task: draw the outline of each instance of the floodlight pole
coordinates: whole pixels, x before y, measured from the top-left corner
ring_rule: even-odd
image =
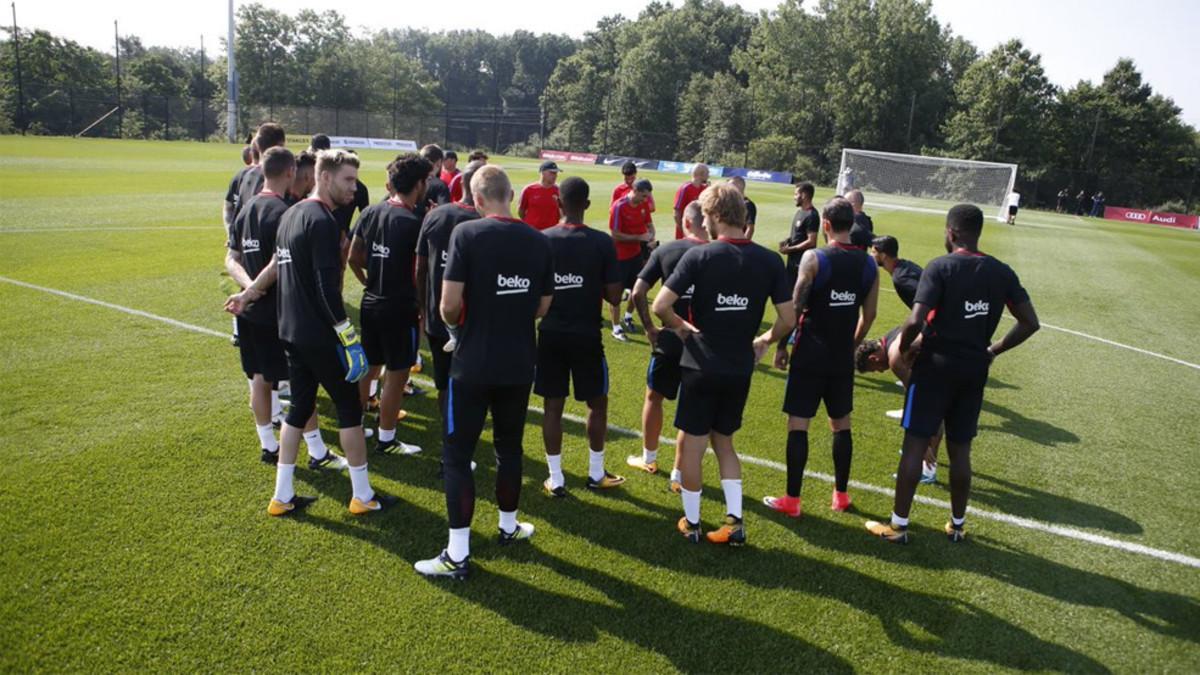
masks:
[[[227,133],[230,142],[234,143],[238,141],[237,115],[238,107],[238,93],[234,43],[235,37],[234,0],[229,0],[228,9],[227,56]]]
[[[121,80],[120,57],[119,30],[118,21],[114,20],[115,69],[116,79],[116,106],[118,110],[118,131],[117,136],[121,137],[123,133],[123,119],[122,96]]]
[[[206,139],[206,111],[207,99],[206,94],[205,55],[204,39],[202,34],[200,37],[200,104],[200,141]]]
[[[17,117],[17,126],[21,131],[22,135],[25,135],[24,112],[23,79],[19,47],[19,30],[16,17],[15,2],[12,2],[13,38],[13,44],[15,60],[18,102]]]

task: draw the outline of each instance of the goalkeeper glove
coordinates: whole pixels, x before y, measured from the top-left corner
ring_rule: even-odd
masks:
[[[367,373],[368,367],[366,356],[359,337],[356,331],[348,319],[334,326],[335,331],[340,341],[339,352],[343,366],[346,370],[345,380],[349,382],[358,382]]]

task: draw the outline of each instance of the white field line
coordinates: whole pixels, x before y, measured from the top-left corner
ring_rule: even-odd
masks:
[[[214,226],[116,226],[86,227],[65,226],[61,227],[1,228],[0,234],[56,233],[61,232],[124,231],[185,231],[210,230],[215,233],[220,230]]]
[[[1047,533],[1196,568],[1200,568],[1200,558],[1193,557],[1039,521],[998,512],[971,508],[970,515],[1036,531]],[[225,333],[136,309],[114,304],[59,290],[32,284],[0,276],[2,282],[114,310],[201,334],[224,338],[229,336]],[[779,462],[741,454],[740,459],[748,463],[785,472],[787,467]],[[890,496],[895,492],[891,489],[851,480],[850,485],[859,490]],[[951,504],[943,500],[917,495],[915,501],[931,506],[949,509]],[[640,431],[609,424],[609,431],[629,437],[640,437]],[[832,476],[820,472],[806,471],[805,476],[830,483],[835,480]],[[567,413],[564,418],[577,423],[585,423],[586,419]],[[424,378],[413,378],[421,386],[432,387],[433,382]],[[674,439],[662,437],[659,442],[669,446],[675,445]],[[528,409],[543,415],[543,408],[532,406]]]

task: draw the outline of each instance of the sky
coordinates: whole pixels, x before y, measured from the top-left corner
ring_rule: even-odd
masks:
[[[1098,82],[1120,57],[1131,57],[1155,91],[1172,98],[1183,111],[1184,120],[1200,129],[1200,80],[1193,69],[1200,63],[1200,0],[1146,0],[1132,4],[1126,0],[933,0],[933,9],[939,20],[986,51],[1011,38],[1020,38],[1031,51],[1040,54],[1049,80],[1065,88],[1083,79]],[[100,50],[112,51],[114,19],[119,21],[121,33],[139,36],[145,45],[198,46],[202,34],[209,53],[218,49],[226,30],[227,0],[193,0],[165,3],[161,0],[110,0],[102,3],[77,0],[19,0],[15,9],[22,29],[42,28]],[[317,10],[336,9],[346,16],[350,25],[368,30],[406,26],[436,30],[478,28],[499,34],[521,29],[581,36],[603,16],[619,13],[634,18],[647,0],[607,0],[595,4],[565,0],[520,0],[514,3],[491,0],[454,0],[454,10],[440,13],[428,10],[437,5],[420,5],[415,20],[396,9],[412,5],[382,0],[260,0],[261,4],[292,13],[302,6]],[[769,10],[778,5],[778,0],[740,0],[737,4],[750,11]],[[811,7],[815,0],[805,0],[805,7]]]

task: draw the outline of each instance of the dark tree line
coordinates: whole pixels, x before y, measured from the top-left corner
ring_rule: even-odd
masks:
[[[239,8],[236,48],[244,126],[287,113],[291,125],[331,127],[330,117],[309,117],[310,111],[358,111],[369,130],[418,119],[403,129],[420,140],[452,140],[452,128],[469,129],[469,143],[521,152],[546,147],[785,170],[829,183],[835,173],[843,146],[1017,163],[1026,198],[1047,204],[1061,188],[1105,191],[1110,203],[1181,210],[1192,205],[1200,160],[1200,140],[1171,100],[1153,91],[1130,60],[1119,60],[1099,83],[1082,81],[1065,90],[1048,81],[1038,56],[1013,39],[984,55],[937,20],[928,2],[916,0],[822,0],[810,9],[793,0],[756,15],[714,0],[686,0],[678,6],[653,1],[635,18],[605,17],[582,39],[520,31],[499,37],[479,30],[439,32],[405,29],[354,32],[339,13],[301,10],[293,15],[251,4]],[[218,137],[224,133],[225,45],[212,45],[202,68],[198,48],[145,47],[135,36],[121,40],[121,113],[105,124],[105,134],[144,137]],[[20,34],[25,105],[18,106],[11,33],[0,49],[0,131],[70,134],[110,109],[116,99],[114,56],[39,30]]]

